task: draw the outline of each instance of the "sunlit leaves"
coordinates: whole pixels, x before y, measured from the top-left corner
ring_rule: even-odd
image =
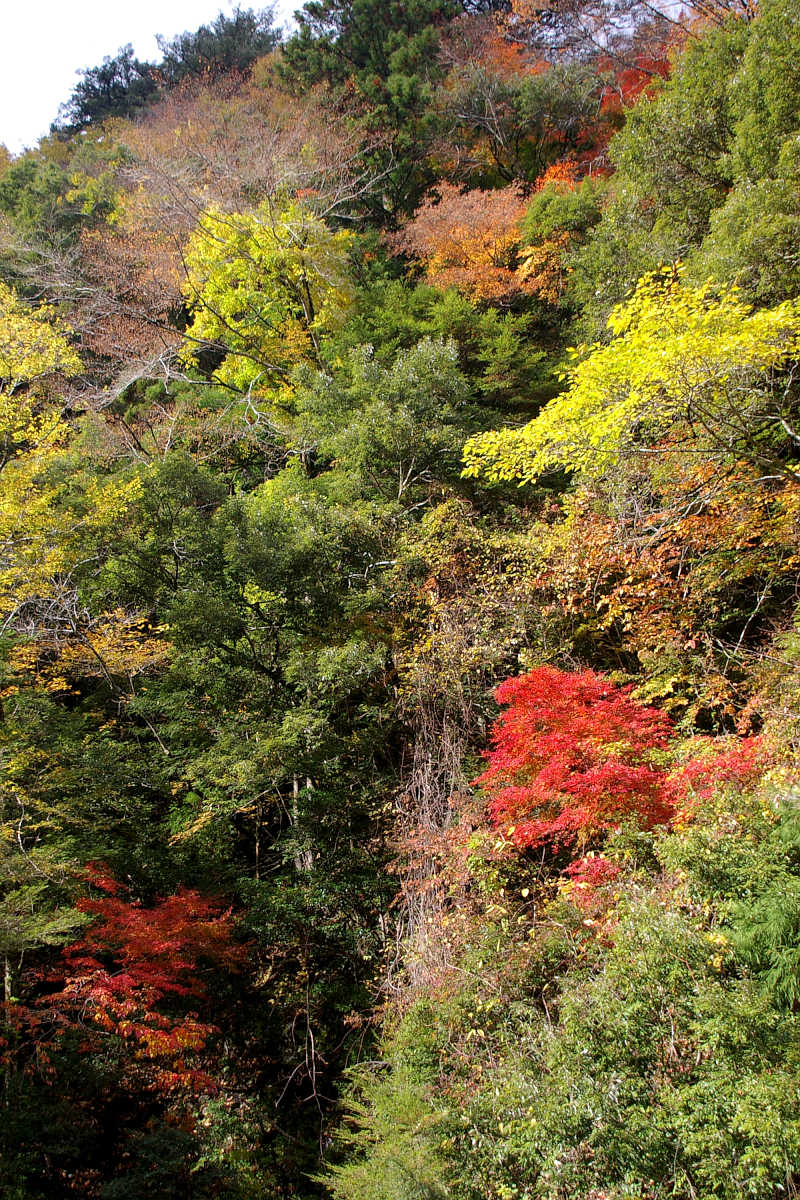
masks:
[[[788,434],[792,446],[800,440],[791,424],[793,399],[773,376],[796,357],[800,343],[800,307],[788,301],[774,309],[755,311],[732,290],[719,294],[710,287],[688,288],[669,272],[645,277],[630,300],[616,308],[609,319],[610,342],[575,351],[578,361],[567,373],[569,387],[524,428],[477,435],[465,447],[466,473],[494,479],[534,480],[542,473],[562,466],[590,477],[609,472],[625,453],[648,452],[653,441],[668,433],[691,431],[710,454],[746,456],[772,464],[778,456],[769,438]]]
[[[186,361],[195,362],[202,347],[214,349],[223,359],[215,374],[220,381],[235,388],[265,390],[283,378],[291,367],[315,356],[320,336],[338,325],[353,301],[348,271],[348,251],[352,237],[345,231],[332,233],[321,220],[297,203],[278,210],[268,202],[254,212],[227,214],[213,207],[203,215],[187,249],[185,296],[194,316],[187,332]]]
[[[491,820],[521,847],[577,842],[583,845],[619,823],[631,820],[646,827],[668,821],[672,804],[657,751],[665,750],[672,732],[670,720],[660,711],[639,704],[630,697],[630,688],[621,688],[595,672],[568,673],[542,666],[524,676],[507,680],[497,689],[497,701],[508,706],[494,726],[488,769],[476,781],[488,791]]]
[[[234,942],[231,915],[217,902],[187,888],[148,907],[130,901],[125,888],[105,871],[95,867],[89,869],[90,880],[105,896],[79,902],[79,910],[92,916],[94,922],[81,940],[65,950],[62,992],[42,1002],[49,1008],[57,1001],[53,1017],[57,1025],[68,1030],[72,1022],[81,1021],[103,1033],[112,1034],[130,1045],[132,1070],[141,1062],[138,1085],[170,1090],[214,1088],[211,1078],[190,1063],[190,1058],[203,1050],[215,1027],[184,1008],[198,1006],[208,994],[202,975],[204,965],[235,971],[243,952]]]
[[[48,308],[33,310],[24,305],[7,285],[0,281],[0,376],[4,392],[12,392],[23,383],[28,384],[57,372],[72,376],[78,371],[80,364],[76,353],[69,344],[63,332],[52,323],[53,310]]]
[[[453,286],[478,299],[498,301],[533,290],[518,269],[517,257],[521,239],[520,222],[526,209],[517,189],[512,187],[497,191],[476,190],[464,193],[450,184],[440,184],[440,199],[427,199],[394,240],[395,246],[413,254],[423,263],[429,282],[442,287]]]

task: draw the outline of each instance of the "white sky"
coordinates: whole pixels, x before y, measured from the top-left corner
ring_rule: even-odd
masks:
[[[98,65],[106,55],[114,56],[120,47],[132,42],[136,55],[144,61],[160,58],[154,34],[170,37],[194,29],[214,18],[221,10],[229,14],[234,6],[231,0],[101,0],[0,0],[0,140],[14,153],[37,142],[56,117],[59,104],[67,99],[77,81],[77,70]],[[277,0],[276,22],[285,23],[303,0]],[[240,7],[265,8],[267,0],[242,0]]]

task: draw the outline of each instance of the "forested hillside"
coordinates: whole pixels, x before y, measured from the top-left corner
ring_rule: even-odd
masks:
[[[0,158],[0,958],[0,1195],[8,1200],[687,1200],[794,1197],[800,1186],[800,10],[795,0],[700,0],[684,8],[651,0],[308,0],[291,33],[276,29],[271,11],[238,11],[160,45],[160,62],[140,62],[129,47],[86,71],[37,148]]]

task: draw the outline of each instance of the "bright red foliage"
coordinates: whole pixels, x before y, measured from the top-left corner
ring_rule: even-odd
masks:
[[[89,1026],[87,1050],[92,1045],[91,1028],[113,1035],[132,1045],[135,1063],[148,1067],[151,1085],[162,1090],[185,1086],[193,1090],[209,1090],[213,1084],[207,1074],[188,1065],[186,1056],[202,1051],[215,1026],[200,1020],[195,1010],[208,994],[202,975],[208,967],[235,969],[241,960],[243,950],[232,941],[232,916],[219,902],[182,887],[177,893],[146,908],[125,898],[121,885],[100,868],[91,867],[88,875],[96,888],[106,893],[102,898],[80,900],[78,907],[97,918],[82,939],[63,951],[63,990],[46,1000],[51,1017],[63,1029],[73,1028],[77,1018]]]
[[[617,879],[621,871],[620,867],[602,855],[590,854],[574,861],[564,871],[571,881],[570,898],[575,905],[585,913],[595,915],[601,913],[603,906],[602,891]]]
[[[593,890],[613,882],[620,875],[620,867],[602,855],[591,854],[573,861],[565,870],[565,874],[571,879],[573,883],[587,890]]]
[[[665,769],[657,752],[666,748],[673,731],[666,714],[630,699],[630,687],[620,687],[595,672],[568,673],[546,666],[502,683],[495,693],[499,702],[508,706],[495,723],[487,769],[476,782],[490,792],[489,812],[494,825],[507,826],[509,835],[521,849],[545,844],[583,844],[629,818],[646,828],[669,821],[673,809]]]
[[[605,114],[620,113],[632,106],[641,95],[654,87],[657,81],[668,77],[672,68],[666,50],[658,54],[638,56],[634,65],[630,65],[615,69],[614,84],[606,87],[602,95],[601,112]],[[606,65],[612,67],[610,60]]]
[[[769,761],[769,752],[762,736],[754,736],[746,738],[726,740],[700,739],[699,752],[683,764],[671,777],[676,799],[685,805],[681,815],[684,820],[691,818],[693,809],[698,801],[709,800],[718,788],[733,785],[742,789],[752,788],[762,776]]]

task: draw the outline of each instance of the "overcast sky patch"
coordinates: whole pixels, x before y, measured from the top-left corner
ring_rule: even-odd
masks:
[[[138,0],[130,5],[111,0],[24,0],[4,6],[0,35],[0,140],[15,154],[37,142],[57,116],[59,105],[67,100],[78,79],[78,70],[95,66],[130,42],[141,60],[160,59],[155,34],[161,34],[169,38],[213,20],[221,10],[229,15],[236,5],[222,0]],[[286,23],[303,0],[277,0],[276,23]],[[266,5],[244,1],[240,7],[258,9]]]

